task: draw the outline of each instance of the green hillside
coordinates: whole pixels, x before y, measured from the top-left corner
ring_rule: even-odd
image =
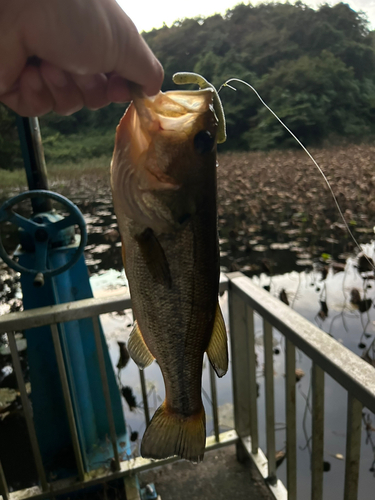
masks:
[[[255,6],[240,4],[223,16],[216,15],[203,19],[186,19],[143,35],[166,69],[163,90],[176,88],[171,79],[174,72],[191,71],[200,73],[218,87],[227,79],[234,77],[243,79],[252,84],[271,107],[306,145],[318,146],[343,140],[353,142],[368,140],[373,136],[375,123],[375,32],[369,31],[366,18],[342,2],[333,7],[324,5],[316,11],[300,2],[283,4],[269,3]],[[42,134],[45,142],[46,158],[54,163],[79,160],[111,154],[115,128],[124,110],[125,105],[112,105],[95,113],[84,109],[69,117],[60,117],[52,113],[41,119]],[[292,139],[261,104],[251,90],[236,83],[237,92],[224,88],[221,95],[226,114],[228,129],[228,141],[221,146],[221,150],[260,150],[294,146]],[[0,111],[0,168],[10,168],[17,165],[14,152],[16,137],[10,123],[9,113],[3,107]]]

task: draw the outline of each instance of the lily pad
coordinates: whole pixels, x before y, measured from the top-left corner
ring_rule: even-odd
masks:
[[[267,246],[263,245],[257,245],[253,247],[253,250],[259,252],[265,252],[267,250]]]
[[[290,243],[273,243],[270,245],[270,249],[275,250],[285,250],[289,249],[290,245]]]
[[[27,346],[27,340],[24,338],[20,338],[22,339],[17,339],[16,342],[18,352],[20,352],[26,350]],[[0,354],[3,355],[10,355],[10,349],[8,345],[1,345],[0,348]]]

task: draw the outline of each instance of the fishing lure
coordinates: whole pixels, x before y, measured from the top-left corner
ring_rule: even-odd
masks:
[[[214,110],[218,121],[217,142],[218,144],[222,143],[226,141],[226,127],[225,116],[222,104],[219,96],[214,86],[203,77],[197,73],[187,72],[181,72],[174,74],[172,78],[174,83],[179,85],[188,84],[195,84],[199,85],[200,89],[204,89],[208,88],[212,89],[214,93],[213,100]]]

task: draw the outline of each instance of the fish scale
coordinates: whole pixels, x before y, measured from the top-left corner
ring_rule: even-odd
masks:
[[[154,357],[158,360],[165,381],[168,405],[185,416],[201,408],[201,375],[203,358],[202,354],[206,349],[211,336],[218,293],[218,283],[217,262],[205,262],[203,252],[194,252],[194,246],[203,246],[207,251],[207,245],[193,240],[197,239],[196,234],[207,240],[207,233],[202,230],[198,232],[196,228],[198,224],[193,221],[172,240],[168,237],[165,249],[166,258],[170,265],[172,280],[171,290],[157,283],[142,264],[142,256],[136,244],[131,253],[134,257],[134,263],[130,258],[127,267],[130,290],[139,325],[145,341]],[[203,268],[204,273],[197,275],[193,268]],[[217,247],[216,230],[211,237]],[[126,240],[126,248],[132,245],[131,237]],[[193,334],[194,342],[189,341]],[[215,220],[211,224],[215,228]],[[164,240],[160,238],[162,246]],[[194,254],[198,253],[198,259]],[[210,292],[206,293],[210,286]]]

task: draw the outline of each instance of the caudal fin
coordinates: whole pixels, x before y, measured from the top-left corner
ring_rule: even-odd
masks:
[[[200,412],[192,416],[185,417],[167,410],[165,401],[156,411],[143,437],[141,447],[141,455],[145,458],[159,459],[166,458],[173,456],[178,456],[195,463],[199,462],[203,459],[204,453],[206,436],[205,425],[205,414],[203,406]]]

